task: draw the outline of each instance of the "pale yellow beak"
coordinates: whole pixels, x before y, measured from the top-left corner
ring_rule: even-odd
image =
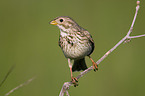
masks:
[[[55,21],[51,21],[50,24],[55,25],[59,24]]]

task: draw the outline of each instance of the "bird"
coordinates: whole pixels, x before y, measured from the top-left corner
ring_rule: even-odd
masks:
[[[85,29],[77,24],[71,17],[67,16],[60,16],[55,18],[49,22],[52,25],[56,25],[60,30],[60,32],[58,44],[62,50],[65,57],[67,58],[69,67],[70,68],[71,78],[71,82],[74,84],[75,88],[78,84],[77,83],[78,81],[76,77],[74,77],[72,72],[84,70],[88,69],[85,61],[85,57],[88,56],[92,62],[93,67],[94,71],[98,70],[97,62],[96,64],[93,59],[92,59],[90,55],[93,53],[95,47],[93,38],[92,37],[90,33]]]

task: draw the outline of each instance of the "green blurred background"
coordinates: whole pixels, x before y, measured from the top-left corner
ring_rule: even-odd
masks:
[[[0,82],[1,82],[11,66],[15,64],[15,68],[14,69],[0,89],[0,96],[2,96],[9,91],[15,87],[31,78],[31,77],[36,76],[37,78],[32,82],[28,85],[21,88],[11,94],[10,96],[58,96],[59,93],[64,82],[70,81],[70,73],[67,61],[58,45],[59,29],[55,26],[50,25],[49,22],[53,19],[58,16],[69,16],[73,18],[78,24],[88,30],[92,35],[94,39],[96,47],[94,52],[91,57],[96,61],[102,56],[120,40],[125,36],[131,24],[134,15],[136,4],[136,0],[1,0],[0,3]],[[100,63],[98,72],[94,72],[92,71],[79,80],[79,86],[75,88],[71,86],[69,91],[71,96],[145,96],[145,37],[141,37],[143,38],[132,39],[130,43],[122,44],[102,62]],[[145,34],[145,1],[142,0],[140,6],[141,6],[139,12],[134,28],[132,35],[136,35]],[[88,67],[92,65],[89,59],[87,57],[86,59]],[[74,73],[75,77],[80,72]]]

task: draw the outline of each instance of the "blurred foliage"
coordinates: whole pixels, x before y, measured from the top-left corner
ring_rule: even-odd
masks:
[[[94,39],[96,47],[94,53],[92,54],[92,58],[97,61],[100,57],[117,43],[120,39],[124,37],[129,29],[131,23],[134,15],[136,4],[136,0],[1,0],[0,3],[0,80],[1,82],[11,66],[15,64],[16,66],[3,85],[0,89],[0,96],[2,96],[6,93],[13,88],[26,81],[33,76],[38,76],[33,82],[28,85],[21,88],[11,94],[10,96],[58,96],[60,90],[64,82],[70,81],[70,74],[68,65],[66,60],[61,50],[58,45],[59,29],[56,27],[49,24],[51,20],[58,16],[69,16],[73,18],[80,25],[89,31],[92,35]],[[71,87],[69,92],[71,96],[144,96],[145,94],[145,50],[145,37],[136,39],[132,39],[130,43],[120,45],[120,46],[99,65],[99,71],[97,72],[92,71],[79,80],[79,86],[75,88]],[[139,12],[134,28],[132,35],[136,35],[145,34],[145,1],[141,0],[140,8]],[[87,65],[91,66],[90,60],[86,57]],[[75,75],[76,75],[80,72],[76,72]]]

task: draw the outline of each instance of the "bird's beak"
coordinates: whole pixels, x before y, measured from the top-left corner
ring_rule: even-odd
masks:
[[[59,24],[54,20],[55,21],[51,21],[50,24],[55,25]]]

